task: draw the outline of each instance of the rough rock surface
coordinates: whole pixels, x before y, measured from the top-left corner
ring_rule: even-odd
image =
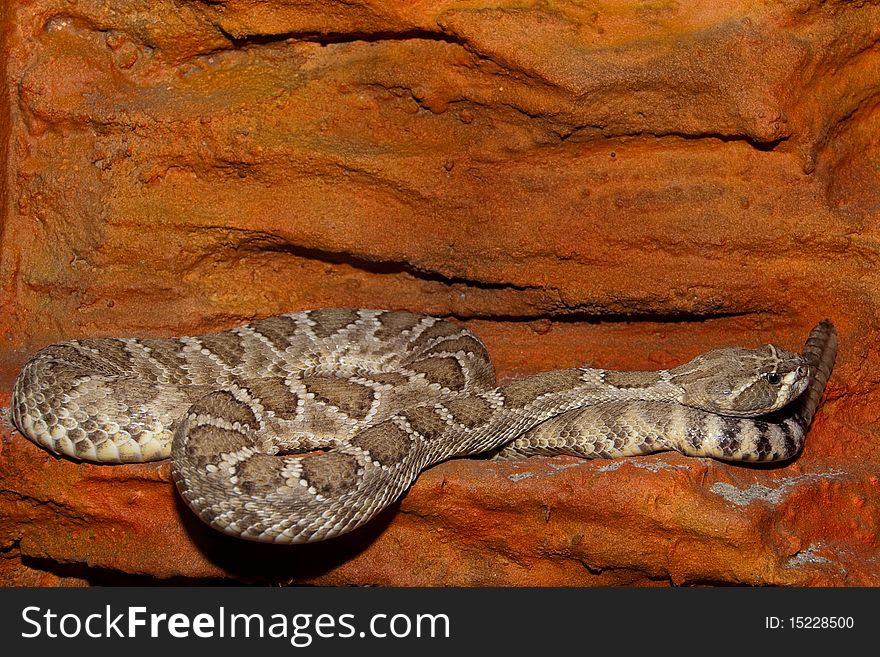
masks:
[[[0,147],[6,155],[0,187],[0,403],[5,407],[16,370],[37,348],[60,339],[101,335],[165,335],[213,330],[277,312],[331,305],[403,308],[460,319],[485,338],[502,377],[579,364],[627,368],[662,368],[717,345],[774,343],[797,349],[816,320],[831,317],[842,336],[838,364],[801,458],[779,467],[744,467],[668,454],[610,462],[536,458],[513,464],[461,459],[432,468],[396,506],[359,532],[322,544],[283,548],[238,542],[203,527],[174,494],[167,464],[98,466],[53,457],[27,442],[0,417],[0,584],[46,584],[238,580],[330,584],[445,585],[715,584],[880,585],[880,273],[880,3],[807,0],[672,3],[425,0],[150,2],[15,0],[0,5]]]

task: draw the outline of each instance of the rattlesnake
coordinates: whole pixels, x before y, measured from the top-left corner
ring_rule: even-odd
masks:
[[[109,462],[137,462],[172,457],[172,475],[184,500],[204,521],[228,534],[265,542],[302,543],[336,536],[363,524],[404,493],[422,470],[442,460],[495,450],[500,458],[538,454],[575,454],[586,458],[629,456],[667,450],[727,460],[768,461],[788,459],[798,453],[834,363],[837,337],[831,323],[823,320],[812,331],[800,356],[768,344],[758,349],[723,348],[710,351],[676,368],[651,373],[581,368],[545,372],[496,386],[494,370],[482,341],[456,323],[408,312],[359,309],[322,309],[269,317],[225,332],[171,339],[86,339],[55,344],[38,352],[23,368],[14,385],[11,416],[22,434],[46,449],[78,459]]]

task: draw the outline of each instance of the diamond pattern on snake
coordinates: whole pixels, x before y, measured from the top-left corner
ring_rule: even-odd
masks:
[[[24,366],[13,387],[12,418],[23,435],[55,454],[97,462],[140,462],[171,457],[173,479],[183,499],[204,522],[227,534],[263,542],[304,543],[335,537],[362,525],[400,497],[424,469],[446,459],[491,452],[498,458],[567,454],[588,458],[618,458],[667,450],[730,461],[778,461],[792,458],[799,452],[835,361],[837,340],[833,324],[823,320],[812,330],[801,353],[792,353],[772,345],[751,349],[729,347],[711,350],[678,367],[651,373],[580,368],[539,373],[498,386],[488,351],[477,336],[455,323],[409,312],[362,309],[319,309],[271,317],[220,333],[169,339],[99,338],[65,342],[42,349]]]

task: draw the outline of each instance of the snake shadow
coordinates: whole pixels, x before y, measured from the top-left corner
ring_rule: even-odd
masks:
[[[175,502],[179,518],[190,540],[209,561],[223,571],[230,577],[243,583],[284,585],[308,583],[356,557],[368,548],[385,530],[392,521],[400,505],[400,501],[395,502],[365,525],[341,536],[313,543],[292,545],[267,544],[229,536],[207,525],[175,493]]]

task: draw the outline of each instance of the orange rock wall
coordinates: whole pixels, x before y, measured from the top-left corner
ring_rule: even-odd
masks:
[[[837,368],[801,459],[781,468],[748,468],[667,454],[620,462],[532,459],[520,464],[459,461],[435,467],[377,525],[328,545],[281,549],[234,542],[201,527],[175,497],[165,464],[106,468],[46,456],[5,423],[0,430],[0,583],[116,582],[133,575],[343,584],[880,584],[877,531],[880,520],[880,377],[878,263],[880,259],[880,5],[808,0],[670,3],[519,1],[192,2],[12,1],[2,5],[0,144],[6,154],[0,197],[0,403],[6,404],[15,371],[34,350],[52,341],[89,335],[167,335],[218,329],[277,312],[332,305],[402,308],[460,319],[485,338],[502,377],[579,364],[627,368],[662,368],[722,344],[799,346],[817,319],[832,318],[842,336]],[[263,566],[254,571],[240,565],[255,553]]]

